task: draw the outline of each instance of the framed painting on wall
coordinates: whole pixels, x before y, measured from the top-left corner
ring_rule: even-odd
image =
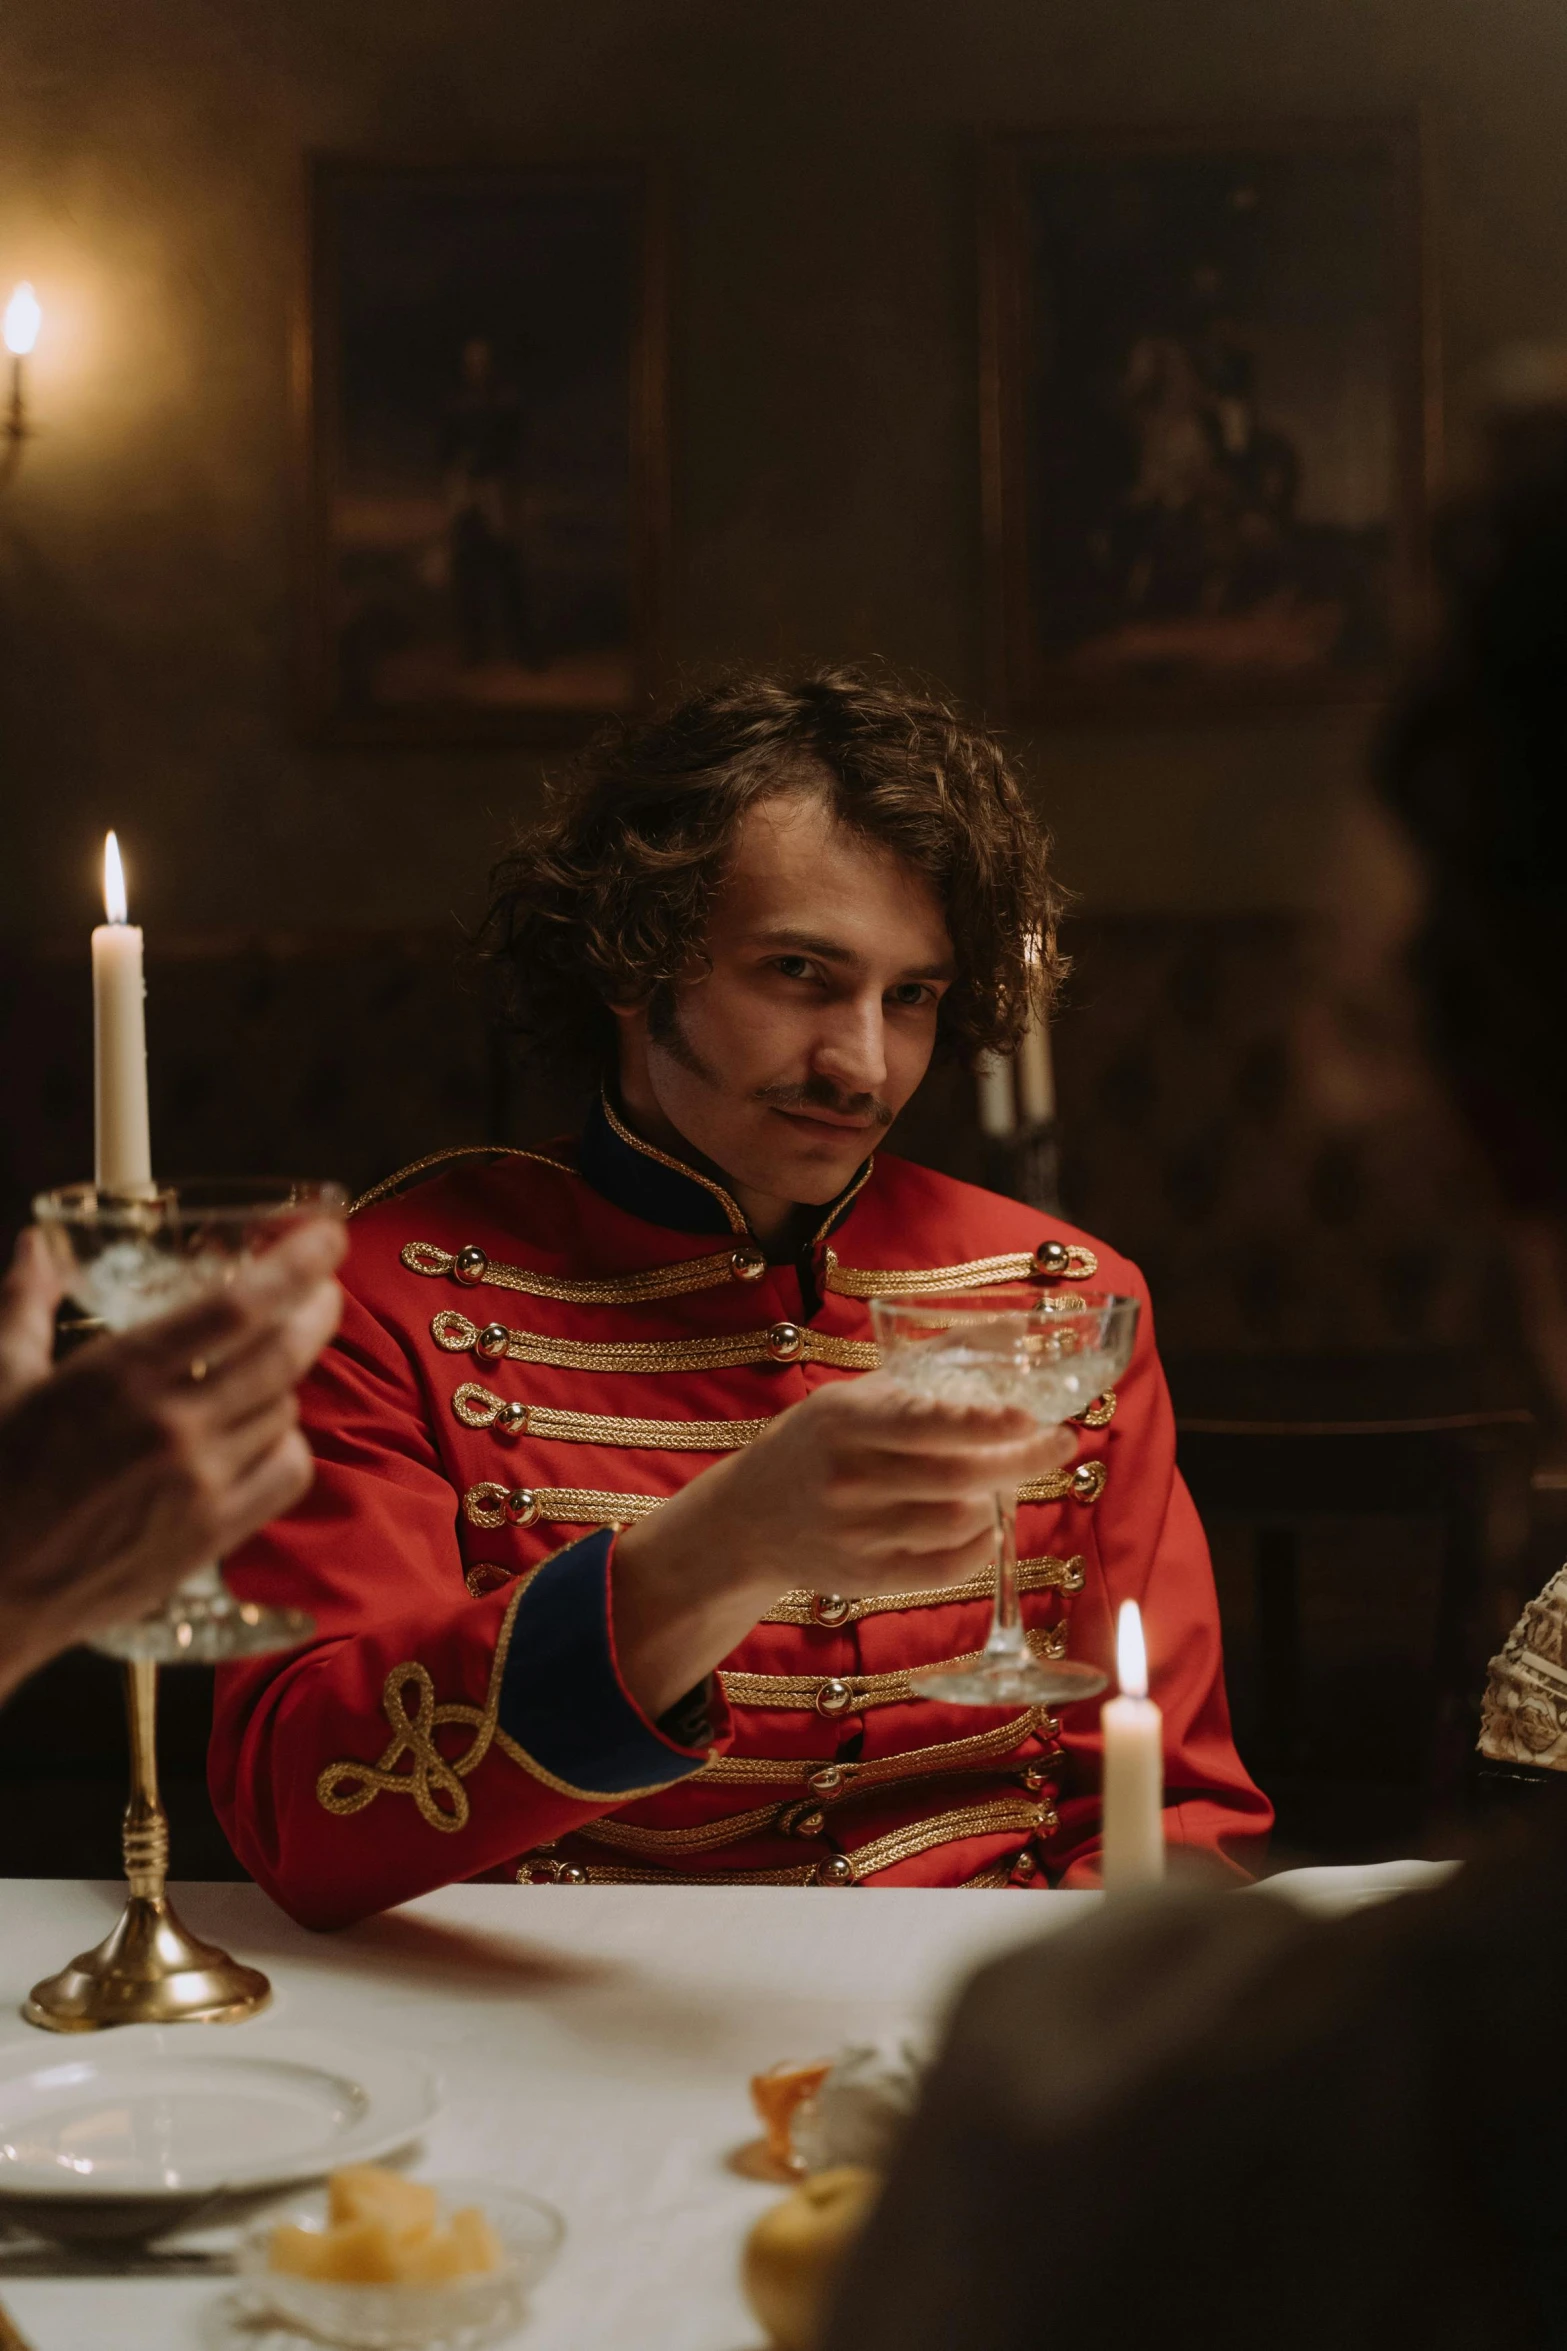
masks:
[[[310,287],[301,373],[306,500],[301,665],[310,730],[336,740],[415,743],[540,739],[635,703],[654,672],[665,500],[663,210],[656,181],[640,165],[423,167],[318,159],[311,171]]]
[[[1146,715],[1377,695],[1411,619],[1420,584],[1425,488],[1434,425],[1428,397],[1431,321],[1423,287],[1418,140],[1413,123],[1326,127],[1067,134],[996,141],[986,149],[981,235],[983,460],[993,690],[1020,719],[1110,712]]]

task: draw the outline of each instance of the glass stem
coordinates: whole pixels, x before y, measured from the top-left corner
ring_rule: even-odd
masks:
[[[995,1499],[997,1542],[995,1599],[992,1627],[986,1646],[986,1656],[1021,1660],[1029,1656],[1021,1615],[1016,1538],[1016,1499],[1012,1494],[998,1492]]]

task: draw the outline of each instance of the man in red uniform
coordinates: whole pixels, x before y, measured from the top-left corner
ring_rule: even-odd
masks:
[[[1167,1834],[1245,1866],[1270,1822],[1229,1738],[1214,1592],[1200,1525],[1174,1467],[1173,1424],[1146,1308],[1131,1370],[1073,1432],[1039,1432],[1022,1414],[912,1402],[878,1376],[866,1301],[881,1293],[1022,1279],[1142,1292],[1135,1268],[1033,1210],[873,1152],[938,1050],[1011,1047],[1029,1011],[1031,946],[1053,980],[1055,896],[1042,839],[997,745],[946,710],[834,672],[797,686],[749,680],[596,746],[500,872],[489,937],[525,1030],[598,1066],[605,1089],[579,1138],[538,1153],[450,1153],[370,1195],[354,1221],[343,1329],[303,1394],[319,1474],[309,1502],[240,1555],[235,1585],[310,1608],[319,1636],[304,1652],[223,1675],[212,1752],[213,1795],[241,1860],[299,1918],[333,1926],[451,1880],[975,1885],[1093,1882],[1098,1827],[1097,1708],[966,1710],[920,1696],[911,1671],[978,1651],[988,1626],[993,1492],[1016,1485],[1027,1627],[1040,1653],[1108,1658],[1119,1601],[1142,1603],[1166,1726]]]

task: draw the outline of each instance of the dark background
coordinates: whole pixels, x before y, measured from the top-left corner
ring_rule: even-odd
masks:
[[[534,801],[549,753],[323,748],[293,722],[295,490],[291,428],[310,152],[453,162],[658,156],[672,180],[670,667],[878,655],[985,706],[975,228],[980,135],[1050,126],[1426,115],[1439,354],[1430,394],[1448,413],[1449,480],[1470,471],[1483,368],[1501,346],[1567,333],[1559,177],[1567,139],[1567,14],[1539,0],[856,0],[737,6],[725,0],[171,0],[13,0],[0,19],[0,290],[31,276],[46,316],[28,385],[38,433],[0,499],[0,1173],[11,1222],[32,1186],[87,1169],[87,949],[103,830],[118,827],[150,952],[156,1129],[164,1162],[373,1176],[439,1142],[536,1133],[560,1113],[496,1053],[451,967],[496,844]],[[1016,745],[1076,892],[1079,975],[1058,1032],[1068,1206],[1146,1264],[1187,1423],[1282,1396],[1300,1421],[1329,1399],[1484,1400],[1520,1378],[1490,1205],[1419,1064],[1390,968],[1411,884],[1363,789],[1373,712],[1328,709],[1163,727],[1105,722],[1019,736]],[[1556,1562],[1550,1483],[1510,1470],[1476,1498],[1433,1479],[1379,1517],[1397,1482],[1370,1457],[1306,1451],[1266,1494],[1222,1466],[1207,1493],[1243,1749],[1289,1804],[1288,1838],[1317,1854],[1409,1848],[1452,1804],[1461,1707],[1516,1600]],[[112,1675],[71,1659],[17,1698],[0,1725],[0,1869],[111,1867],[122,1764]],[[219,1866],[197,1795],[202,1687],[193,1675],[170,1702],[177,1869]],[[985,1171],[964,1085],[949,1080],[912,1119],[907,1145],[970,1175]],[[1453,1618],[1453,1530],[1479,1560]]]

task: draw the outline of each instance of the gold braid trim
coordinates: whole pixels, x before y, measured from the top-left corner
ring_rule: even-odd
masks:
[[[869,1596],[832,1596],[844,1609],[826,1629],[836,1630],[870,1616],[912,1609],[991,1599],[995,1588],[994,1571],[988,1568],[960,1582],[944,1586]],[[1076,1593],[1084,1587],[1084,1566],[1081,1554],[1066,1558],[1043,1555],[1018,1561],[1020,1592],[1050,1589]],[[822,1625],[815,1605],[823,1595],[799,1588],[786,1594],[758,1621],[813,1626]]]
[[[533,1161],[569,1175],[578,1173],[571,1166],[539,1152],[495,1144],[479,1144],[452,1147],[421,1157],[369,1188],[355,1199],[348,1212],[351,1216],[376,1201],[393,1193],[413,1177],[454,1160],[478,1156],[497,1158],[511,1156]]]
[[[1106,1427],[1113,1419],[1117,1409],[1117,1398],[1115,1390],[1108,1390],[1081,1413],[1072,1417],[1077,1424],[1089,1430],[1096,1430]]]
[[[585,1489],[511,1488],[493,1481],[484,1481],[469,1487],[462,1496],[462,1510],[470,1524],[490,1532],[508,1525],[529,1526],[541,1520],[552,1523],[581,1523],[597,1526],[625,1526],[650,1514],[668,1497]]]
[[[497,1725],[500,1688],[516,1616],[527,1582],[518,1587],[503,1618],[483,1707],[457,1701],[437,1704],[432,1676],[422,1664],[410,1660],[391,1669],[383,1686],[382,1703],[393,1737],[373,1766],[351,1758],[325,1766],[316,1779],[316,1800],[330,1814],[349,1817],[366,1809],[382,1792],[410,1796],[427,1825],[441,1833],[455,1833],[466,1827],[472,1811],[463,1781],[481,1765],[492,1744],[552,1791],[579,1802],[618,1806],[661,1792],[682,1774],[635,1789],[610,1792],[578,1788],[554,1775]],[[435,1744],[435,1732],[451,1723],[470,1727],[474,1734],[467,1748],[453,1758],[444,1757]],[[411,1713],[405,1695],[411,1685],[418,1695]]]
[[[787,1357],[775,1352],[769,1329],[694,1340],[587,1342],[509,1329],[504,1353],[510,1359],[570,1369],[638,1373],[722,1368],[776,1362],[817,1362],[852,1370],[875,1370],[881,1357],[875,1343],[849,1340],[819,1333],[806,1326],[789,1325],[796,1342]],[[472,1350],[480,1334],[476,1324],[454,1309],[444,1309],[431,1320],[431,1333],[436,1345],[451,1353]]]
[[[1053,1739],[1059,1734],[1060,1721],[1041,1707],[1031,1707],[1019,1716],[986,1732],[870,1760],[839,1763],[832,1758],[778,1759],[753,1756],[717,1756],[689,1776],[686,1784],[743,1783],[797,1788],[822,1797],[836,1794],[836,1790],[810,1790],[809,1776],[836,1770],[844,1789],[891,1786],[910,1779],[937,1776],[993,1761],[1014,1751],[1036,1732]],[[1042,1765],[1054,1759],[1041,1755]]]
[[[1094,1458],[1025,1482],[1018,1489],[1019,1503],[1050,1501],[1068,1499],[1090,1506],[1098,1501],[1105,1489],[1108,1473],[1104,1459]]]
[[[965,1671],[981,1663],[986,1652],[981,1650],[942,1660],[933,1660],[920,1668],[868,1676],[787,1676],[720,1670],[718,1677],[725,1696],[732,1704],[770,1710],[819,1711],[818,1696],[829,1683],[840,1680],[850,1693],[848,1701],[833,1711],[833,1720],[881,1706],[923,1700],[926,1694],[916,1685],[915,1674]],[[1065,1627],[1044,1631],[1030,1630],[1025,1637],[1035,1655],[1055,1661],[1066,1654]]]
[[[574,1833],[612,1847],[651,1858],[666,1854],[713,1852],[747,1837],[768,1832],[814,1840],[827,1834],[827,1814],[856,1800],[875,1796],[898,1781],[890,1779],[872,1786],[862,1782],[798,1801],[770,1803],[689,1828],[661,1829],[618,1821],[599,1821],[579,1827]],[[963,1771],[904,1773],[902,1780],[972,1777],[976,1769],[990,1769],[985,1759]],[[1052,1764],[1058,1774],[1065,1766],[1062,1757],[1040,1757],[1041,1769]]]
[[[843,1266],[832,1249],[827,1250],[823,1288],[840,1295],[863,1299],[885,1296],[916,1296],[1024,1280],[1090,1280],[1098,1271],[1098,1258],[1092,1251],[1074,1245],[1066,1250],[1066,1263],[1054,1274],[1043,1273],[1033,1251],[1011,1252],[941,1267],[896,1269],[862,1269]]]
[[[1011,1832],[1050,1833],[1058,1823],[1054,1808],[1045,1803],[998,1800],[910,1824],[850,1853],[857,1881],[941,1845],[974,1836]]]
[[[998,1800],[917,1821],[848,1853],[830,1856],[828,1860],[776,1871],[716,1871],[692,1875],[612,1866],[567,1864],[545,1857],[521,1862],[516,1873],[519,1883],[669,1884],[699,1886],[797,1886],[856,1883],[940,1845],[982,1835],[1051,1833],[1058,1821],[1053,1807],[1042,1803]]]
[[[631,1304],[682,1296],[756,1277],[767,1269],[760,1251],[725,1250],[720,1253],[658,1267],[631,1275],[573,1279],[489,1259],[477,1281],[463,1286],[493,1286],[562,1302],[586,1304]],[[450,1274],[456,1253],[430,1242],[410,1241],[400,1250],[400,1261],[408,1271],[431,1278]],[[754,1269],[748,1276],[737,1269],[741,1263]]]
[[[506,1432],[507,1437],[523,1435],[568,1442],[674,1451],[730,1451],[754,1442],[768,1427],[772,1417],[744,1420],[663,1420],[615,1417],[527,1404],[515,1428]],[[451,1398],[454,1415],[466,1428],[490,1428],[509,1401],[478,1382],[465,1382]]]

